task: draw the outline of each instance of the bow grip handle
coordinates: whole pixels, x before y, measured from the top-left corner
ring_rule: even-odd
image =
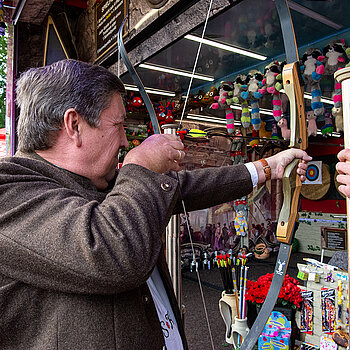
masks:
[[[277,240],[282,243],[292,244],[293,239],[299,217],[298,211],[298,207],[301,188],[301,181],[300,177],[297,173],[298,164],[300,160],[295,158],[285,169],[282,181],[283,187],[284,199],[282,207],[280,212],[278,224],[276,234]]]

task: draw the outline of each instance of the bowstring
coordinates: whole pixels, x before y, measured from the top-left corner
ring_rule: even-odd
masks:
[[[194,248],[192,236],[189,223],[187,210],[186,209],[184,200],[180,189],[180,196],[184,214],[185,218],[185,222],[190,241],[190,243],[192,254],[192,258],[195,263],[195,268],[199,286],[201,298],[202,302],[209,334],[212,350],[215,350],[211,328],[207,309],[203,290],[196,258]],[[181,116],[178,128],[178,132],[180,130],[186,107],[194,76],[196,70],[200,52],[201,50],[203,40],[210,14],[213,2],[213,0],[210,0],[210,2],[205,20],[200,42],[197,51],[196,57],[191,76]],[[176,173],[178,182],[180,185],[180,181],[178,173]]]
[[[202,33],[197,52],[196,57],[191,76],[184,104],[179,124],[179,129],[177,130],[180,130],[182,121],[184,117],[185,111],[187,105],[188,99],[192,85],[192,84],[197,66],[198,61],[203,41],[204,36],[209,18],[212,6],[213,0],[210,0],[210,2],[205,21]]]

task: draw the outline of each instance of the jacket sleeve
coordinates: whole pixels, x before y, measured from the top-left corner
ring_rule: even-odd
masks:
[[[187,211],[197,210],[206,208],[234,200],[249,194],[253,190],[251,176],[246,166],[242,164],[236,165],[220,167],[199,169],[188,172],[184,171],[179,173],[180,190],[181,196],[184,200]],[[183,213],[182,204],[178,200],[173,213]]]
[[[181,207],[178,202],[178,182],[175,174],[157,174],[137,165],[127,165],[120,170],[114,186],[109,194],[101,200],[94,199],[95,191],[89,198],[63,169],[47,166],[41,171],[18,164],[3,162],[0,168],[1,205],[0,210],[0,273],[9,278],[27,283],[40,288],[77,293],[113,294],[130,290],[145,282],[150,275],[157,261],[161,247],[161,236],[175,207],[175,212],[179,212]],[[249,173],[244,166],[238,166],[179,173],[181,189],[188,210],[203,208],[237,198],[251,190],[251,183]],[[65,175],[72,184],[64,183]]]
[[[7,171],[0,173],[0,183],[2,203],[0,210],[0,272],[7,277],[42,288],[77,293],[113,294],[130,290],[139,286],[146,281],[156,264],[161,247],[161,234],[165,229],[177,197],[177,181],[166,175],[157,174],[137,165],[129,165],[120,170],[114,187],[102,202],[88,199],[75,190],[64,187],[58,181],[33,171],[24,172],[12,165]],[[57,173],[64,170],[54,169]]]

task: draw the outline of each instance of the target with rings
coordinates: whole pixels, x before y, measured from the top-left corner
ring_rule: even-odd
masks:
[[[311,181],[315,181],[319,178],[320,172],[319,168],[318,166],[314,164],[310,164],[307,169],[306,176],[307,180]]]

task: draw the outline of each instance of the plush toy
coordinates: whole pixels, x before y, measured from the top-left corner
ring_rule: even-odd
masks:
[[[259,138],[271,138],[272,134],[272,132],[271,131],[267,131],[266,128],[266,123],[265,121],[261,121],[261,126],[259,132]]]
[[[144,103],[141,97],[139,96],[134,96],[133,100],[132,98],[132,103],[133,111],[137,113],[146,113],[146,108]]]
[[[316,116],[313,110],[311,110],[306,113],[306,117],[308,122],[307,124],[308,132],[308,136],[315,136],[317,135],[317,131]]]
[[[158,122],[159,122],[159,126],[166,124],[165,117],[166,119],[165,108],[161,103],[157,103],[159,104],[154,105],[154,108]],[[154,131],[151,120],[147,124],[147,129],[148,135],[150,135],[154,134]]]
[[[132,104],[133,99],[135,96],[136,95],[132,92],[128,94],[127,93],[125,106],[126,112],[127,113],[133,113],[134,111],[133,102]]]
[[[342,100],[341,83],[339,83],[335,78],[334,82],[334,86],[333,99],[334,105],[332,109],[332,114],[338,121],[339,126],[339,118],[341,118],[341,120],[343,116],[342,105]],[[342,129],[342,127],[339,128]]]
[[[334,116],[335,120],[336,132],[340,132],[344,131],[343,124],[343,119],[342,104],[341,85],[340,83],[336,81],[335,86],[335,90],[333,98],[334,103],[334,107],[332,109],[332,115]],[[337,89],[341,91],[337,91],[337,90]],[[336,94],[340,94],[336,96]]]
[[[246,218],[243,211],[238,211],[234,220],[234,225],[236,232],[237,235],[240,236],[246,236],[246,235],[248,228]]]
[[[249,208],[246,196],[243,197],[239,199],[234,201],[233,204],[234,211],[237,213],[240,211],[243,212],[245,218],[246,217],[248,216],[248,210]]]
[[[282,82],[282,73],[283,65],[277,61],[273,61],[267,66],[264,71],[264,78],[262,82],[262,88],[258,91],[263,95],[266,93],[270,93],[273,97],[273,115],[277,123],[281,119],[282,115],[282,104],[280,91],[283,87]]]
[[[218,92],[214,85],[207,93],[206,92],[202,99],[202,104],[205,106],[210,106],[214,101],[214,96],[217,96],[218,94]]]
[[[259,101],[263,95],[259,92],[259,90],[262,86],[262,81],[264,77],[262,73],[256,70],[253,70],[249,72],[248,77],[249,77],[248,84],[248,91],[250,96],[251,106],[251,123],[252,125],[254,130],[258,130],[260,129],[261,121],[259,103]]]
[[[235,137],[232,139],[231,144],[231,153],[230,151],[231,159],[233,164],[238,164],[245,163],[247,159],[247,157],[243,151],[242,152],[242,148],[244,143],[241,131],[237,128],[235,132]]]
[[[259,142],[258,135],[258,131],[253,129],[252,132],[252,137],[249,141],[249,146],[251,146],[253,148],[257,146],[258,146]]]
[[[327,136],[327,135],[331,135],[334,130],[333,123],[330,113],[326,112],[325,115],[325,123],[323,127],[322,125],[321,131],[322,135]]]
[[[279,120],[278,125],[280,127],[282,136],[284,140],[290,140],[291,135],[291,131],[288,127],[288,123],[287,119],[283,117]]]
[[[232,109],[230,107],[230,99],[228,99],[229,95],[230,94],[228,93],[233,91],[233,84],[228,81],[224,81],[226,82],[221,82],[221,83],[218,90],[218,95],[214,96],[215,103],[214,101],[211,105],[210,108],[215,109],[224,109],[226,117],[227,129],[228,133],[231,134],[233,133],[235,128],[234,123],[234,117]]]
[[[234,82],[233,98],[233,102],[236,103],[241,104],[242,109],[241,120],[242,126],[247,129],[250,125],[251,120],[250,115],[248,104],[249,93],[248,90],[248,86],[247,84],[249,80],[249,77],[242,75],[238,75],[240,76],[237,76]]]
[[[335,121],[336,131],[338,132],[342,132],[344,131],[343,122],[343,114],[341,110],[339,109],[336,111],[335,112],[333,107],[332,112],[333,117],[334,115]]]
[[[347,53],[349,50],[346,51],[346,45],[344,39],[333,41],[326,46],[323,50],[323,53],[325,57],[325,75],[333,75],[337,70],[346,66]]]
[[[203,107],[203,101],[202,101],[205,94],[203,90],[200,89],[197,94],[194,95],[194,101],[198,106],[199,107]]]
[[[165,109],[165,123],[167,124],[171,124],[175,122],[175,118],[173,114],[174,104],[169,101],[168,101],[167,105]]]
[[[313,49],[313,48],[306,51],[302,58],[303,65],[300,67],[303,73],[303,77],[305,82],[305,91],[311,92],[311,106],[318,121],[324,121],[324,108],[323,104],[321,100],[321,95],[322,95],[319,81],[326,70],[322,62],[325,58],[319,49]]]
[[[350,48],[346,48],[345,40],[341,39],[332,42],[325,47],[323,51],[326,58],[325,63],[325,74],[333,76],[336,71],[346,66],[346,59],[349,59],[350,53]],[[332,111],[333,116],[335,117],[338,115],[342,114],[342,104],[341,85],[336,79],[334,82],[334,89],[333,96],[334,108]]]
[[[277,128],[277,124],[278,123],[274,122],[273,121],[272,126],[271,139],[278,140],[279,140],[278,130]]]
[[[160,103],[158,103],[155,107],[156,116],[159,123],[164,122],[165,122],[166,113],[165,112],[165,107]]]
[[[197,105],[197,101],[195,101],[195,98],[193,94],[189,94],[187,100],[186,107],[186,111],[189,111],[197,108],[198,107]]]
[[[183,110],[184,102],[181,98],[177,98],[173,100],[172,99],[173,109],[173,115],[176,116],[181,114]]]

